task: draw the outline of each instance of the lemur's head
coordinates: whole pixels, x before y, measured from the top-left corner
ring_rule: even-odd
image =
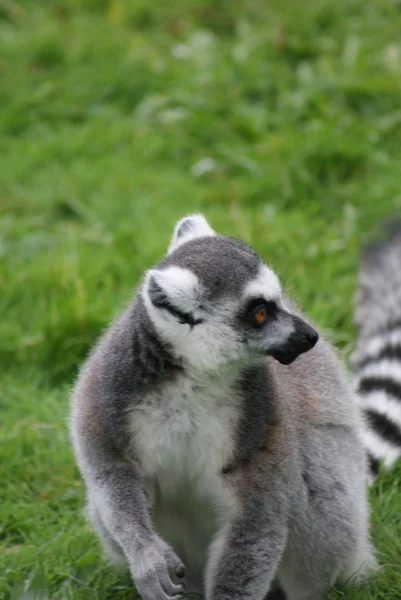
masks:
[[[318,334],[311,326],[290,311],[283,302],[280,283],[275,273],[246,245],[235,239],[218,235],[213,230],[202,215],[191,215],[180,220],[177,224],[166,256],[157,266],[146,273],[142,291],[145,306],[159,335],[170,344],[176,356],[189,366],[202,370],[215,370],[228,363],[251,359],[258,355],[270,355],[285,365],[293,362],[300,354],[313,348],[318,339]]]

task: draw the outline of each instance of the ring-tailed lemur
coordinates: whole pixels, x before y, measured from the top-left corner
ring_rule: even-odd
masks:
[[[167,256],[146,274],[131,304],[103,336],[82,370],[75,390],[71,426],[77,459],[86,483],[90,516],[109,553],[126,561],[143,600],[177,600],[182,597],[186,565],[186,590],[204,593],[207,600],[262,600],[276,578],[290,600],[315,600],[324,588],[339,577],[363,576],[375,563],[368,533],[368,510],[365,485],[365,454],[360,442],[357,407],[341,367],[330,344],[323,340],[283,294],[277,276],[249,247],[235,239],[216,235],[202,215],[194,215],[178,221]]]
[[[368,453],[372,477],[377,474],[380,462],[383,461],[385,467],[390,467],[401,454],[401,224],[397,223],[387,230],[387,235],[384,241],[378,242],[366,249],[362,259],[356,303],[356,320],[359,327],[359,334],[357,347],[352,357],[356,395],[365,417],[363,441]]]

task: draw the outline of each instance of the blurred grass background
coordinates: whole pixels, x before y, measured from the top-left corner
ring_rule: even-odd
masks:
[[[0,481],[0,599],[5,600],[134,598],[129,577],[108,567],[82,515],[84,492],[70,449],[67,435],[68,394],[79,364],[112,316],[128,301],[142,272],[165,252],[175,220],[189,212],[203,211],[216,229],[248,241],[276,268],[288,290],[347,355],[355,342],[352,307],[359,245],[369,238],[383,217],[401,212],[401,2],[397,0],[241,0],[152,0],[0,0]],[[401,600],[401,469],[394,473],[381,476],[372,492],[373,533],[383,568],[368,585],[330,591],[329,598]]]

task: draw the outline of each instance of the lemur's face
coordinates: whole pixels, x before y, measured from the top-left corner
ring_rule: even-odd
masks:
[[[182,359],[183,363],[204,371],[217,370],[223,365],[234,362],[251,360],[256,355],[271,355],[285,365],[293,362],[300,354],[313,348],[319,338],[317,332],[304,321],[290,312],[283,302],[280,283],[276,275],[249,247],[237,240],[216,235],[202,215],[194,215],[183,219],[176,225],[168,256],[146,274],[142,292],[146,308],[158,332],[171,346],[176,356]]]

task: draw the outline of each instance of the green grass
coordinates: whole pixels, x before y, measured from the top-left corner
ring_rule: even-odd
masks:
[[[397,0],[269,0],[178,0],[171,2],[140,0],[0,0],[0,368],[0,600],[122,599],[135,597],[129,577],[110,568],[103,559],[98,543],[83,519],[84,492],[68,441],[67,422],[69,391],[81,360],[113,315],[127,302],[141,273],[164,253],[176,218],[194,210],[204,212],[215,228],[248,241],[275,267],[290,292],[347,355],[355,342],[352,308],[359,245],[370,237],[381,218],[401,211],[401,2]],[[382,474],[371,492],[373,533],[382,569],[367,585],[331,591],[330,600],[401,600],[401,468],[390,474]]]

